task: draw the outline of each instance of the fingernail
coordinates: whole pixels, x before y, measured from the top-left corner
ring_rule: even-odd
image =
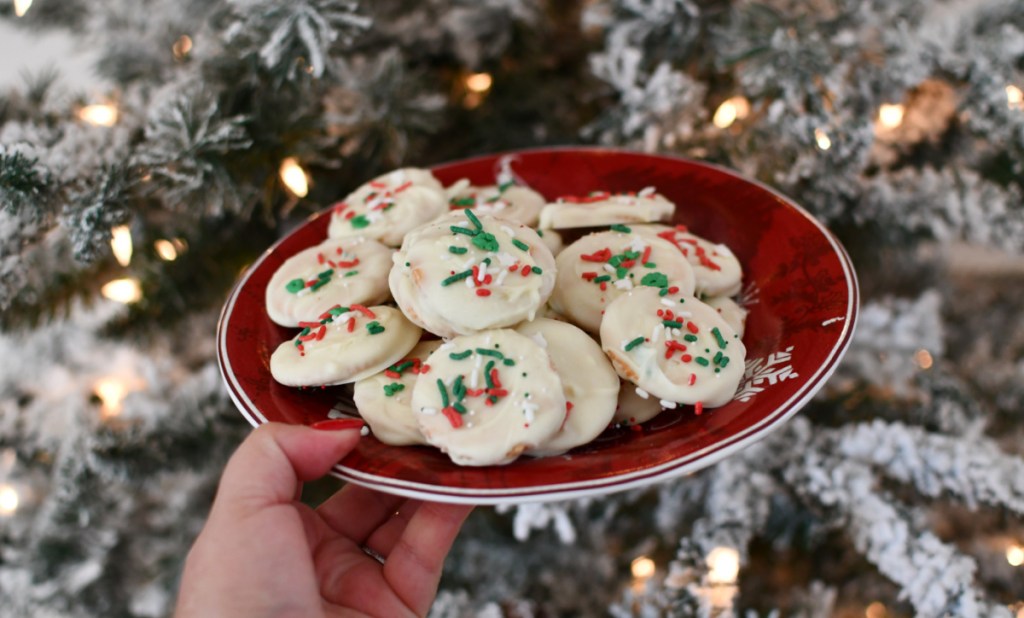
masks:
[[[333,419],[316,422],[310,426],[318,430],[335,431],[351,429],[361,429],[365,424],[363,420],[357,419]]]

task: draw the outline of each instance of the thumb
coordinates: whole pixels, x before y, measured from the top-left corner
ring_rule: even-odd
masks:
[[[312,428],[303,426],[272,423],[261,425],[245,439],[226,465],[213,507],[213,512],[240,508],[247,512],[257,508],[292,502],[301,482],[316,479],[327,473],[332,466],[353,450],[359,439],[363,422],[357,418],[320,422]]]

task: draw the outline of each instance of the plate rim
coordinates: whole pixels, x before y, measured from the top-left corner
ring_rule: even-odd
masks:
[[[689,164],[710,169],[762,189],[810,221],[828,242],[839,259],[847,286],[848,298],[842,330],[824,362],[797,392],[768,415],[746,429],[688,455],[685,460],[675,459],[650,468],[597,479],[587,479],[551,485],[503,489],[446,487],[370,474],[338,463],[328,472],[333,476],[363,486],[414,499],[461,504],[489,505],[560,501],[608,494],[642,487],[682,476],[714,464],[762,439],[806,405],[834,373],[853,338],[859,311],[859,283],[849,255],[830,230],[791,198],[758,180],[746,177],[736,171],[718,164],[675,155],[659,154],[612,147],[561,145],[512,150],[466,157],[434,165],[429,168],[462,164],[478,160],[511,155],[558,151],[587,153],[637,155]],[[233,372],[226,350],[226,324],[242,289],[257,267],[292,234],[293,230],[280,238],[247,267],[243,275],[234,285],[221,311],[217,324],[217,360],[222,379],[234,404],[253,427],[270,422],[246,395]],[[325,214],[326,208],[307,217],[306,222]]]

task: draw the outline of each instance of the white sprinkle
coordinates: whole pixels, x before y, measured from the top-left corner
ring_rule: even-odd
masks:
[[[536,404],[531,403],[525,400],[522,404],[522,408],[525,419],[527,423],[533,422],[535,417],[535,413],[539,406]]]
[[[479,367],[475,367],[470,373],[470,388],[476,389],[478,384],[478,371]]]
[[[503,232],[509,236],[509,237],[514,238],[516,237],[514,230],[513,230],[507,226],[501,224],[500,228]]]
[[[485,337],[485,345],[488,346],[491,344],[491,335],[489,334],[488,333]]]
[[[495,286],[500,287],[509,273],[509,270],[506,268],[501,268],[498,273],[497,277],[495,280]]]
[[[650,395],[649,394],[648,392],[639,387],[636,387],[635,391],[637,395],[644,399],[648,399]]]
[[[673,328],[671,331],[671,335],[676,338],[680,337],[682,333],[681,334],[681,330],[677,328]]]
[[[388,179],[389,183],[397,185],[403,184],[406,179],[406,172],[402,169],[398,169],[391,172]]]
[[[465,280],[464,279],[467,288],[472,288],[473,286],[473,277],[466,277]]]
[[[497,258],[503,266],[507,267],[517,262],[518,261],[514,256],[507,252],[502,252],[496,255]]]
[[[674,307],[676,303],[675,302],[665,298],[661,298],[660,301],[661,304],[670,307]]]
[[[436,415],[437,413],[437,409],[429,407],[421,407],[420,412],[421,414],[426,415]]]
[[[652,343],[656,343],[659,339],[661,330],[665,327],[661,324],[655,324],[652,330],[651,336],[650,338]]]
[[[546,349],[548,347],[548,343],[542,333],[538,332],[531,335],[529,337],[541,347]]]
[[[676,312],[676,317],[691,318],[693,316],[692,312],[688,311],[680,311]]]
[[[471,422],[467,422],[466,424],[467,428],[471,428],[473,427],[473,423]]]
[[[845,317],[839,316],[841,317],[836,317],[826,320],[821,323],[821,326],[827,326],[833,323],[839,322],[845,320]]]
[[[447,341],[438,347],[437,351],[445,351],[455,347],[454,343],[450,341]]]
[[[647,243],[638,235],[634,235],[628,247],[629,249],[633,251],[642,253],[647,247]]]
[[[655,193],[656,189],[652,186],[647,186],[637,193],[639,197],[646,197],[650,196]]]
[[[470,257],[467,261],[462,264],[461,268],[462,272],[469,268],[476,263],[476,257],[474,256]]]
[[[627,278],[623,278],[615,281],[613,285],[618,289],[629,290],[633,289],[633,285],[631,280]]]
[[[605,270],[610,273],[616,273],[616,269],[612,266],[609,264],[605,263],[603,266],[604,270]]]
[[[476,278],[479,283],[483,283],[487,273],[487,266],[482,264],[478,269]]]
[[[663,399],[659,401],[659,402],[662,408],[671,409],[677,408],[676,407],[677,403]]]
[[[360,435],[364,437],[369,435],[370,434],[370,430],[368,426],[364,425],[360,430]]]

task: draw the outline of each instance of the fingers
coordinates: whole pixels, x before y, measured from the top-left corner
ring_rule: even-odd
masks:
[[[412,518],[423,503],[417,500],[408,500],[386,521],[377,528],[362,544],[386,559],[398,542]]]
[[[394,516],[406,499],[402,497],[383,493],[357,485],[349,484],[329,498],[317,508],[317,512],[323,520],[337,532],[350,539],[358,545],[362,545],[375,530]]]
[[[429,609],[435,596],[444,560],[464,520],[472,510],[472,506],[431,503],[423,503],[418,507],[390,552],[383,568],[383,575],[398,597],[418,615],[425,615]]]
[[[322,431],[302,426],[268,423],[256,429],[240,446],[226,466],[213,508],[213,514],[225,509],[240,509],[248,512],[271,505],[292,502],[301,486],[301,482],[321,477],[354,448],[358,440],[361,423],[331,431]]]

